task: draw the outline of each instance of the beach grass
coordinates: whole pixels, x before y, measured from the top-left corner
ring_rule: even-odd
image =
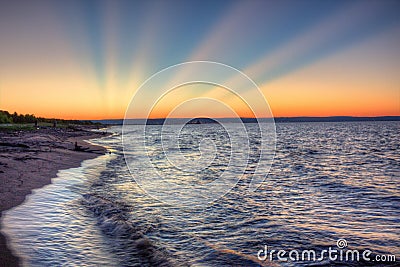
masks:
[[[74,128],[82,125],[77,124],[65,123],[57,123],[57,127],[53,127],[53,123],[45,122],[38,123],[36,127],[34,123],[14,123],[0,124],[0,131],[31,131],[36,130],[39,128],[60,128],[58,129]]]

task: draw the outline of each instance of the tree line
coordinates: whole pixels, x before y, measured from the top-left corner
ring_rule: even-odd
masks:
[[[70,120],[58,119],[52,118],[48,118],[36,117],[35,115],[31,114],[18,114],[17,112],[11,113],[7,111],[0,110],[0,123],[48,123],[52,123],[56,121],[60,123],[82,124],[89,125],[93,124],[94,123],[90,121]]]

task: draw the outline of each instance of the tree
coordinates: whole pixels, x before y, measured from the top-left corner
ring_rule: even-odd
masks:
[[[0,123],[10,123],[14,122],[12,120],[11,114],[10,113],[6,111],[1,111],[0,109]]]

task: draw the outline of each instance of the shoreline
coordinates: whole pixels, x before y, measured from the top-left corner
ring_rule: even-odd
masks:
[[[59,170],[79,167],[84,160],[93,159],[106,153],[106,148],[85,142],[87,140],[106,136],[106,133],[89,131],[91,128],[71,129],[46,128],[32,131],[22,131],[0,132],[0,222],[3,211],[10,209],[23,203],[27,195],[31,194],[33,189],[40,188],[51,183],[52,179],[56,177]],[[20,261],[12,252],[8,247],[6,237],[0,233],[0,266],[20,266]],[[76,150],[75,142],[79,146]]]

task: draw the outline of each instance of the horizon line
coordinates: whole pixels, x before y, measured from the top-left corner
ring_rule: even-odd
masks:
[[[331,116],[290,116],[268,117],[262,117],[258,118],[254,117],[200,117],[185,117],[169,118],[165,117],[153,118],[115,118],[93,119],[82,119],[82,121],[90,121],[113,120],[126,120],[124,119],[131,120],[155,120],[176,119],[191,119],[189,120],[196,119],[238,119],[236,118],[245,119],[284,119],[307,118],[360,118],[390,118],[388,117],[394,118],[392,117],[400,118],[400,115],[391,115],[369,116],[365,116],[343,115],[333,115]]]

